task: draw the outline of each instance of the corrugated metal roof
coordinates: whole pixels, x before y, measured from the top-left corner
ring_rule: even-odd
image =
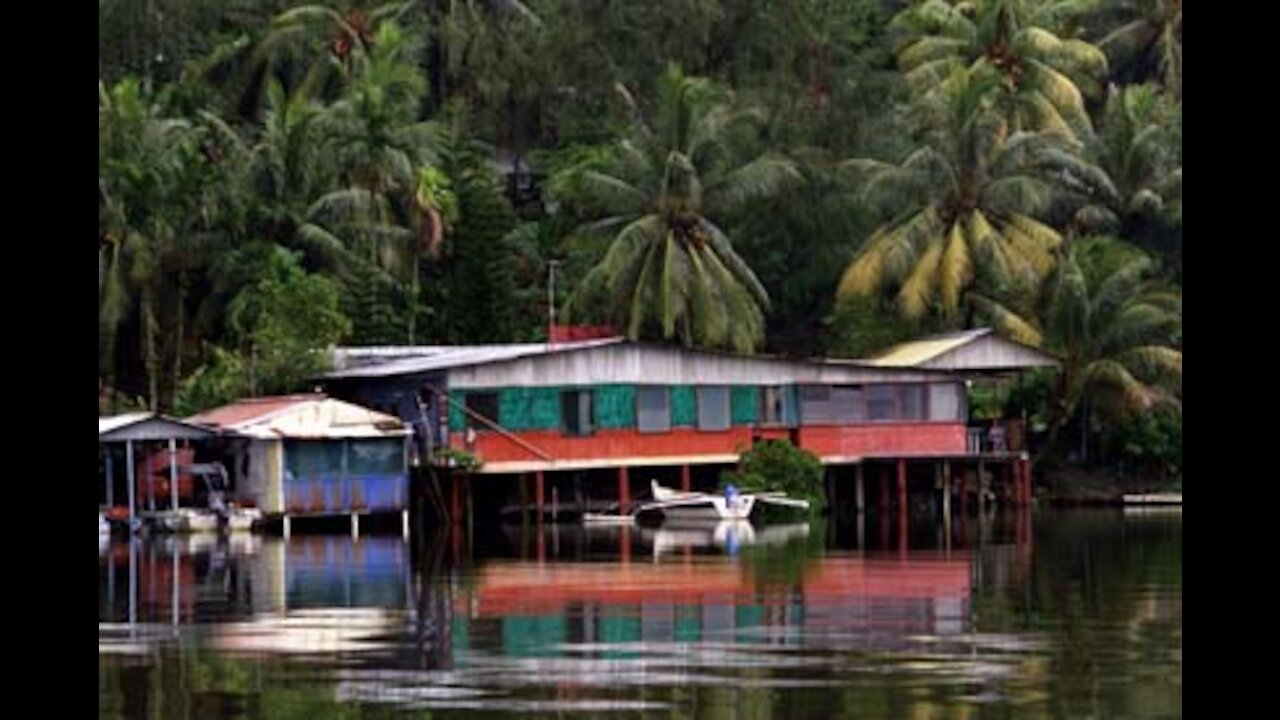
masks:
[[[1003,338],[987,327],[971,330],[941,334],[898,345],[865,361],[866,365],[885,369],[910,369],[968,373],[1005,373],[1037,368],[1052,368],[1060,365],[1059,359],[1042,349]]]
[[[380,377],[419,374],[459,367],[480,365],[526,357],[561,353],[625,342],[625,338],[605,338],[601,339],[551,344],[520,344],[453,346],[418,346],[403,348],[349,348],[334,350],[335,370],[323,376],[330,378]],[[383,362],[377,362],[382,358],[394,358]]]
[[[149,412],[134,412],[99,418],[99,432],[100,436],[126,426],[141,422],[154,417],[154,414]]]
[[[133,412],[99,418],[99,441],[115,442],[127,440],[186,439],[195,439],[214,434],[208,429],[180,420],[149,412]]]
[[[298,395],[242,399],[221,407],[206,411],[187,418],[187,422],[226,429],[234,429],[268,419],[298,404],[325,399],[325,395],[306,394]]]
[[[878,367],[917,367],[926,362],[958,348],[991,333],[990,327],[972,330],[946,333],[898,344],[879,354],[865,360],[866,364]]]
[[[188,421],[255,438],[296,438],[303,439],[392,437],[408,435],[409,429],[399,418],[319,394],[247,399],[191,417]]]

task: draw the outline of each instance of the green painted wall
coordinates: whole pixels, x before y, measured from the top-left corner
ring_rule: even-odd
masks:
[[[636,414],[635,391],[634,386],[626,385],[603,385],[594,387],[595,418],[597,426],[601,428],[632,428],[636,426]]]
[[[465,427],[465,418],[462,408],[465,402],[465,392],[458,390],[452,390],[448,392],[450,401],[448,419],[450,431],[458,431]]]
[[[559,430],[561,422],[561,391],[569,387],[539,387],[535,388],[505,388],[497,390],[499,397],[499,422],[506,428],[514,431]],[[596,427],[608,429],[634,428],[636,424],[635,386],[630,385],[590,385],[594,393]],[[696,390],[694,386],[683,385],[670,387],[672,427],[695,427],[697,422]],[[751,386],[731,386],[730,391],[732,425],[744,425],[758,422],[759,389]],[[466,426],[462,409],[468,393],[494,391],[489,389],[450,390],[449,422],[451,430],[457,431]],[[788,388],[784,413],[794,420],[795,401],[794,388]]]
[[[552,387],[536,387],[534,388],[509,388],[499,391],[499,411],[500,423],[509,430],[516,431],[558,429],[561,423],[560,388]]]
[[[749,386],[732,386],[731,391],[731,425],[744,425],[754,423],[758,420],[758,388]]]
[[[670,398],[672,413],[672,426],[695,426],[697,421],[696,406],[696,392],[694,386],[673,386],[670,390]]]

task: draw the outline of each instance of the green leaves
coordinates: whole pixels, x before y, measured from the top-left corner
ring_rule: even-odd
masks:
[[[684,344],[752,351],[762,342],[769,295],[715,220],[804,181],[794,163],[778,153],[764,153],[744,162],[738,130],[757,121],[758,114],[733,104],[724,89],[706,79],[688,77],[671,65],[659,80],[655,107],[647,114],[629,92],[624,94],[632,114],[631,126],[623,138],[561,172],[552,182],[557,193],[598,221],[580,227],[582,234],[621,226],[596,266],[588,273],[568,304],[569,315],[613,323],[634,338],[653,336],[680,340]]]

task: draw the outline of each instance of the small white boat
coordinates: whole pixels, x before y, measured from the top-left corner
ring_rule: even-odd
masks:
[[[664,487],[651,480],[651,485],[654,501],[640,506],[635,510],[635,514],[647,511],[659,511],[669,520],[747,520],[758,503],[771,504],[807,510],[810,506],[807,501],[789,498],[782,492],[748,493],[738,493],[731,488],[723,494],[679,491]]]
[[[254,508],[230,507],[225,509],[185,508],[158,512],[151,517],[156,529],[163,532],[188,534],[193,533],[215,533],[220,531],[237,532],[250,531],[262,518],[262,512]]]
[[[1126,506],[1135,505],[1141,506],[1152,505],[1161,505],[1166,506],[1173,505],[1182,506],[1182,493],[1150,493],[1148,494],[1127,494],[1123,495],[1122,500]]]
[[[634,515],[627,515],[600,513],[584,513],[582,516],[582,521],[585,525],[594,526],[630,526],[635,524],[635,519]]]
[[[240,532],[252,530],[262,519],[263,515],[261,511],[255,508],[236,507],[232,507],[227,510],[226,525],[226,530],[234,532]]]
[[[157,512],[151,518],[157,530],[170,533],[214,533],[219,530],[220,520],[217,514],[208,510],[189,508],[177,508],[177,509]]]

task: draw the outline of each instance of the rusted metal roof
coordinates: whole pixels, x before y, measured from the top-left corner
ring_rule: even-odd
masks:
[[[243,399],[187,418],[187,422],[226,429],[236,429],[243,426],[266,420],[296,405],[322,399],[327,396],[316,394],[301,394],[297,395],[254,398]]]
[[[1009,340],[998,335],[989,327],[930,336],[896,345],[879,354],[861,361],[865,365],[883,368],[903,368],[983,372],[1020,370],[1041,367],[1057,367],[1058,361],[1053,356],[1039,349]]]
[[[193,416],[187,421],[246,437],[259,438],[331,439],[344,438],[398,437],[409,434],[409,429],[399,418],[319,394],[246,399]]]

